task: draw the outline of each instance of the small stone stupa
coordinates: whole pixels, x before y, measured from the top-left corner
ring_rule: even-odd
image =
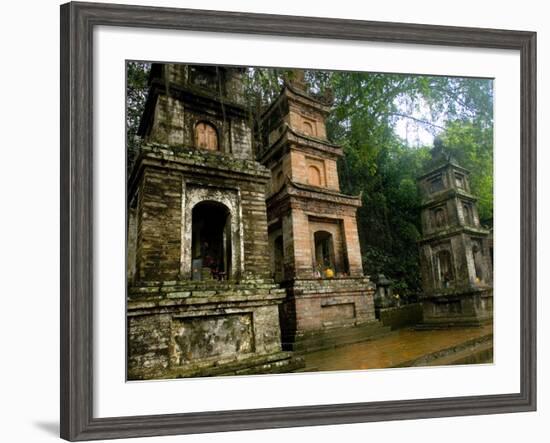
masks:
[[[480,225],[476,197],[470,192],[469,171],[462,167],[449,153],[440,139],[436,138],[428,171],[418,178],[418,185],[422,196],[421,213],[422,237],[419,243],[423,293],[421,301],[423,305],[423,327],[446,327],[456,325],[480,325],[492,321],[493,304],[492,267],[489,239],[490,231]]]

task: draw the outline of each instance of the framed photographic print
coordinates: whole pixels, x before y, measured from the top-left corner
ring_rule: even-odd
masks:
[[[535,34],[528,32],[68,2],[61,7],[61,320],[61,436],[70,441],[527,411],[536,408],[535,179]]]

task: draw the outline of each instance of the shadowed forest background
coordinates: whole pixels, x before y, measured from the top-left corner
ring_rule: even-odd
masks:
[[[312,94],[332,105],[333,109],[327,121],[327,135],[329,140],[342,146],[346,156],[338,163],[341,192],[362,196],[362,205],[357,214],[364,270],[369,276],[382,273],[394,281],[394,290],[406,298],[420,292],[419,252],[416,242],[420,237],[420,199],[415,180],[428,166],[434,136],[438,136],[460,164],[471,171],[471,191],[479,198],[478,207],[481,224],[490,229],[493,223],[493,80],[485,79],[357,72],[314,71],[305,70],[305,77]],[[291,70],[266,68],[246,68],[244,77],[246,98],[250,111],[251,124],[257,134],[261,132],[259,115],[279,94],[285,78],[291,78],[293,74]],[[128,62],[127,67],[127,150],[132,151],[141,143],[137,131],[147,95],[150,63]]]

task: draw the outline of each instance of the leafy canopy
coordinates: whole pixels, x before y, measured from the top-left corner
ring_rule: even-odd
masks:
[[[342,192],[362,196],[362,206],[358,211],[358,225],[365,272],[370,275],[382,273],[394,280],[397,290],[402,293],[420,291],[420,278],[417,241],[420,237],[419,200],[416,179],[425,169],[434,135],[438,135],[460,164],[470,170],[472,192],[479,197],[479,212],[482,223],[491,226],[493,216],[493,81],[486,79],[356,72],[305,71],[305,76],[312,94],[331,101],[334,108],[327,122],[327,134],[330,140],[342,145],[345,155],[338,165]],[[246,68],[244,79],[246,97],[254,127],[261,131],[259,118],[261,112],[279,93],[285,78],[292,78],[294,71],[282,69],[258,68]],[[150,63],[129,62],[127,66],[127,137],[129,151],[135,150],[139,142],[136,133],[146,97],[147,81]]]

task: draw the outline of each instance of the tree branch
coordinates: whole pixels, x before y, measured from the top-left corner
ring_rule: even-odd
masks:
[[[413,117],[409,115],[393,112],[388,114],[387,115],[405,118],[412,120],[424,125],[433,127],[441,130],[445,130],[445,128],[443,127],[427,121]]]

